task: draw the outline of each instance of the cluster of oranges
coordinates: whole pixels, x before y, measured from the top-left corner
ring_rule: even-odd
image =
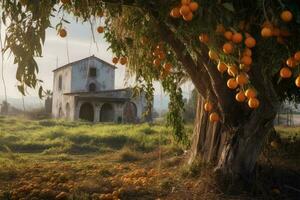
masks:
[[[213,110],[213,103],[212,103],[209,101],[207,101],[204,105],[204,109],[206,112],[211,112],[209,116],[210,121],[212,122],[216,122],[220,120],[219,114],[216,112],[212,112],[211,111]]]
[[[155,48],[152,53],[153,57],[154,55],[153,65],[156,67],[161,67],[161,66],[164,61],[164,64],[161,73],[161,78],[165,78],[168,74],[170,74],[172,68],[172,64],[168,62],[166,62],[166,55],[164,46],[162,42],[160,42]]]
[[[112,61],[115,65],[119,63],[122,65],[128,64],[127,63],[128,60],[127,57],[123,56],[121,58],[115,57],[112,59]]]
[[[282,67],[280,71],[280,77],[285,79],[293,77],[292,76],[292,70],[290,69],[293,69],[300,64],[300,51],[297,51],[294,55],[286,60],[286,64],[287,66]],[[300,87],[300,76],[299,74],[295,81],[296,86],[299,87]]]
[[[193,12],[197,11],[199,7],[199,4],[197,2],[193,2],[190,0],[181,0],[181,4],[178,6],[172,9],[170,13],[170,16],[174,18],[178,18],[183,17],[184,20],[186,21],[190,21],[192,20],[194,15]]]

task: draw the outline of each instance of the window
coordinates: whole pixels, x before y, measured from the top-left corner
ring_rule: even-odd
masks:
[[[90,83],[92,84],[89,84],[89,91],[91,92],[95,92],[96,90],[96,85],[94,83]]]
[[[97,71],[95,67],[91,67],[89,70],[89,77],[96,77],[97,75]]]
[[[58,89],[61,90],[62,90],[62,76],[60,74],[58,82]]]

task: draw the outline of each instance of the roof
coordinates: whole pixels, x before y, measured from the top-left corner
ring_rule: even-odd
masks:
[[[91,58],[93,58],[99,61],[100,62],[104,63],[105,64],[114,69],[116,69],[116,66],[113,65],[93,55],[73,62],[66,64],[53,70],[53,72],[55,72],[63,68],[70,66],[72,66],[72,65],[82,61],[87,60]]]

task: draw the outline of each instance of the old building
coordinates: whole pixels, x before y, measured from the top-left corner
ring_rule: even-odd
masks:
[[[94,56],[93,56],[67,64],[54,70],[52,113],[53,117],[58,118],[63,118],[71,120],[81,119],[93,122],[138,122],[143,120],[143,114],[146,108],[146,101],[144,95],[133,97],[132,91],[130,88],[120,89],[115,89],[115,66],[112,65]]]

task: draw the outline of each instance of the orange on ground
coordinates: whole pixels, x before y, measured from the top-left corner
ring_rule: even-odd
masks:
[[[103,26],[99,26],[97,29],[98,34],[99,33],[103,33],[104,31],[104,27]]]
[[[214,60],[218,60],[219,58],[217,53],[212,50],[209,50],[208,54],[210,59]]]
[[[296,86],[300,88],[300,76],[299,74],[295,81]]]
[[[119,59],[120,58],[114,57],[112,60],[113,63],[116,64],[118,63]]]
[[[251,36],[247,38],[246,37],[245,44],[248,48],[252,48],[255,47],[256,43],[256,40],[252,37]]]
[[[197,2],[191,2],[189,5],[190,10],[193,12],[197,10],[198,10],[199,6]]]
[[[244,73],[239,74],[236,78],[236,82],[240,85],[242,86],[243,85],[247,84],[249,80],[248,79],[247,75]]]
[[[233,66],[228,66],[227,72],[228,74],[229,75],[234,77],[235,76],[238,74],[238,69],[236,65],[231,65]]]
[[[245,65],[251,65],[252,63],[252,58],[249,56],[243,56],[241,60],[241,63]]]
[[[210,114],[210,121],[213,122],[218,122],[220,119],[219,115],[217,114],[219,113],[214,112]]]
[[[59,33],[60,37],[64,38],[65,37],[67,36],[67,31],[66,30],[62,28],[62,29],[59,30]]]
[[[262,38],[263,37],[272,37],[272,30],[270,28],[266,27],[264,27],[261,31]]]
[[[237,93],[235,97],[235,99],[239,102],[244,102],[246,99],[245,93],[242,91],[241,91]]]
[[[186,16],[190,14],[191,12],[191,11],[188,5],[182,5],[180,9],[180,14],[184,16]]]
[[[193,14],[191,11],[189,14],[185,15],[183,15],[183,19],[186,21],[191,21],[193,18]]]
[[[238,84],[235,79],[236,78],[230,78],[227,82],[227,84],[228,88],[232,89],[236,89],[238,85]]]
[[[223,52],[226,54],[231,54],[232,53],[234,48],[232,44],[228,42],[229,43],[225,43],[223,46]]]
[[[239,43],[242,42],[243,38],[242,34],[240,33],[234,33],[232,37],[232,41],[235,43]]]
[[[256,98],[250,98],[248,102],[248,106],[253,109],[255,109],[259,107],[259,103],[260,104],[258,99]]]
[[[286,10],[282,12],[280,16],[283,21],[285,22],[289,22],[293,19],[293,15],[290,11]]]
[[[217,66],[218,71],[222,73],[224,73],[227,69],[228,68],[226,64],[221,62],[219,62]]]
[[[294,68],[297,64],[296,60],[292,57],[291,57],[287,59],[286,63],[289,67]]]
[[[300,51],[297,51],[294,55],[294,57],[295,61],[300,62]]]
[[[232,40],[233,34],[231,31],[227,31],[224,33],[224,37],[228,40]]]
[[[280,76],[283,78],[289,78],[293,75],[292,74],[291,70],[287,67],[283,67],[280,71]]]
[[[254,98],[258,95],[257,94],[255,90],[255,89],[252,88],[248,88],[245,92],[245,96],[250,99],[250,98]]]
[[[158,67],[159,65],[160,67],[161,62],[159,58],[155,58],[157,59],[154,59],[153,64]]]
[[[180,11],[180,9],[178,8],[173,8],[170,13],[170,16],[174,18],[179,18],[181,16]]]
[[[205,44],[209,42],[209,38],[208,34],[204,33],[200,34],[199,38],[200,42],[205,43]]]
[[[127,57],[121,57],[120,59],[120,63],[121,65],[125,65],[127,62]]]
[[[243,52],[243,56],[247,56],[251,57],[252,56],[252,52],[251,49],[247,48],[245,48]]]
[[[204,106],[204,110],[208,112],[210,112],[213,108],[213,106],[211,102],[206,102]]]

